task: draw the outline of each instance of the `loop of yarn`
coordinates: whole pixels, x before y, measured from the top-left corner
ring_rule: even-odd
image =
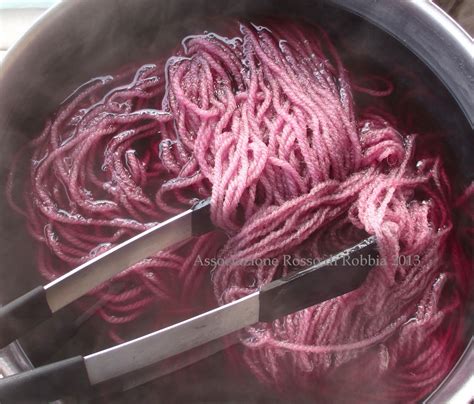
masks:
[[[298,268],[283,263],[283,256],[323,258],[370,234],[376,235],[381,258],[361,289],[269,323],[247,328],[242,334],[243,360],[258,379],[282,390],[303,389],[318,397],[327,399],[350,394],[354,400],[402,402],[419,399],[431,391],[451,367],[461,348],[460,334],[463,303],[472,274],[460,243],[453,238],[451,211],[455,203],[440,157],[416,150],[417,136],[399,133],[394,118],[371,107],[359,111],[354,102],[353,91],[366,92],[365,97],[388,96],[394,85],[377,76],[387,89],[375,90],[352,84],[335,49],[323,31],[291,22],[277,22],[265,27],[241,23],[234,39],[211,34],[191,36],[183,41],[184,50],[165,61],[88,82],[63,103],[39,137],[26,147],[33,153],[23,203],[13,201],[18,168],[26,153],[20,153],[8,182],[12,205],[27,218],[29,230],[39,244],[38,269],[49,281],[127,238],[180,211],[204,197],[212,197],[212,221],[229,236],[220,249],[221,235],[212,233],[183,243],[136,264],[90,294],[104,301],[99,311],[113,338],[119,341],[122,327],[154,312],[158,324],[248,295],[266,283]],[[278,265],[218,265],[214,268],[198,265],[207,256],[252,263],[265,258],[278,258]],[[473,186],[459,203],[464,203],[473,192]]]

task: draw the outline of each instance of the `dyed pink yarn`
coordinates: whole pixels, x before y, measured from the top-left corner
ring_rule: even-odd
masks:
[[[369,234],[376,235],[383,264],[373,269],[364,285],[355,292],[296,313],[269,324],[260,324],[242,332],[243,358],[249,369],[263,382],[285,391],[303,389],[318,398],[405,402],[420,399],[434,389],[453,364],[461,348],[461,317],[473,272],[459,242],[453,237],[451,212],[455,205],[466,204],[473,186],[456,202],[439,156],[416,149],[417,137],[398,132],[395,118],[372,107],[359,111],[354,104],[353,90],[377,97],[389,95],[394,86],[384,78],[375,78],[378,91],[352,84],[334,47],[323,31],[296,24],[277,22],[266,27],[242,24],[232,40],[213,34],[190,36],[183,41],[183,50],[165,62],[143,66],[134,73],[127,72],[89,81],[64,102],[39,137],[28,146],[33,152],[23,207],[11,202],[26,217],[31,234],[39,242],[38,269],[49,281],[115,244],[180,211],[204,197],[212,197],[212,221],[229,235],[220,249],[220,234],[209,234],[184,243],[137,264],[91,294],[105,302],[98,313],[110,327],[111,336],[118,341],[125,326],[151,315],[158,326],[203,310],[245,296],[271,280],[298,268],[283,265],[283,255],[319,258],[343,248]],[[214,268],[199,266],[197,258],[216,257],[253,262],[261,258],[279,258],[279,266],[220,265]],[[12,193],[16,173],[13,169],[8,188]]]

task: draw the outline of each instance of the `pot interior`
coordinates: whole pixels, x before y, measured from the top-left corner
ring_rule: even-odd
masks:
[[[469,124],[452,97],[427,66],[396,40],[360,18],[321,2],[298,0],[285,1],[267,0],[262,1],[244,0],[240,2],[200,0],[191,1],[181,0],[172,2],[151,0],[130,1],[122,0],[104,0],[100,2],[87,0],[58,6],[27,35],[6,60],[0,80],[0,148],[3,152],[0,161],[0,173],[3,187],[13,154],[28,140],[38,135],[47,118],[67,95],[90,78],[108,74],[125,65],[152,62],[175,46],[187,35],[208,31],[225,32],[225,17],[238,17],[250,21],[268,17],[298,18],[322,26],[330,35],[349,70],[366,74],[388,74],[394,82],[396,90],[389,102],[394,110],[410,110],[416,115],[415,124],[419,132],[435,131],[439,134],[450,175],[455,178],[454,187],[459,190],[474,177],[474,139]],[[98,402],[128,403],[132,400],[139,402],[194,402],[193,397],[199,397],[201,402],[257,403],[270,402],[287,402],[284,398],[258,384],[250,374],[235,375],[230,379],[221,371],[225,361],[225,353],[220,353],[190,367],[128,392]],[[0,200],[0,258],[0,301],[4,303],[42,283],[35,269],[34,243],[27,234],[25,224],[9,207],[2,193]],[[76,335],[54,352],[41,346],[51,339],[52,325],[47,325],[21,341],[34,366],[79,354],[86,354],[111,345],[96,319],[92,318],[84,323]],[[295,391],[294,402],[312,401]],[[466,319],[473,319],[472,303]],[[471,324],[467,323],[466,336],[470,334]],[[64,319],[71,315],[68,308],[64,313]],[[153,331],[144,327],[139,334]],[[53,327],[62,328],[61,322]]]

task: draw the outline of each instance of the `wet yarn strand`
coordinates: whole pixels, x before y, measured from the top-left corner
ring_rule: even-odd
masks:
[[[14,208],[26,216],[29,231],[39,245],[37,259],[39,271],[49,281],[120,242],[207,197],[212,199],[211,219],[228,237],[212,233],[179,244],[135,265],[89,294],[105,303],[98,312],[114,341],[120,341],[130,327],[148,317],[156,327],[247,295],[276,278],[299,268],[298,264],[285,263],[284,256],[321,259],[361,239],[366,233],[377,236],[380,258],[361,289],[274,321],[241,331],[242,355],[233,355],[261,381],[285,393],[297,388],[318,399],[351,398],[355,401],[405,402],[418,400],[434,389],[460,354],[464,303],[473,273],[460,241],[453,236],[452,210],[465,208],[474,192],[472,184],[460,199],[455,200],[440,157],[417,150],[419,136],[404,133],[391,113],[376,109],[377,97],[388,96],[394,87],[386,77],[351,79],[325,31],[294,22],[280,21],[264,25],[229,23],[232,39],[214,34],[192,35],[182,41],[183,48],[166,60],[87,82],[63,103],[42,132],[14,162],[8,185],[9,197]],[[364,93],[370,105],[359,109],[354,100],[353,91]],[[253,263],[275,257],[279,265],[230,265],[226,262]],[[212,267],[199,264],[206,258],[222,258],[224,264]],[[18,197],[18,183],[25,182],[24,197]],[[472,227],[465,229],[472,242]]]

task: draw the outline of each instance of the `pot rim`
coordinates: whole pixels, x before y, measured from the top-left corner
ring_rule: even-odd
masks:
[[[384,1],[380,0],[327,0],[328,2],[359,16],[391,35],[411,51],[431,70],[446,87],[457,102],[473,129],[474,127],[474,68],[472,52],[474,40],[461,26],[431,0]]]

